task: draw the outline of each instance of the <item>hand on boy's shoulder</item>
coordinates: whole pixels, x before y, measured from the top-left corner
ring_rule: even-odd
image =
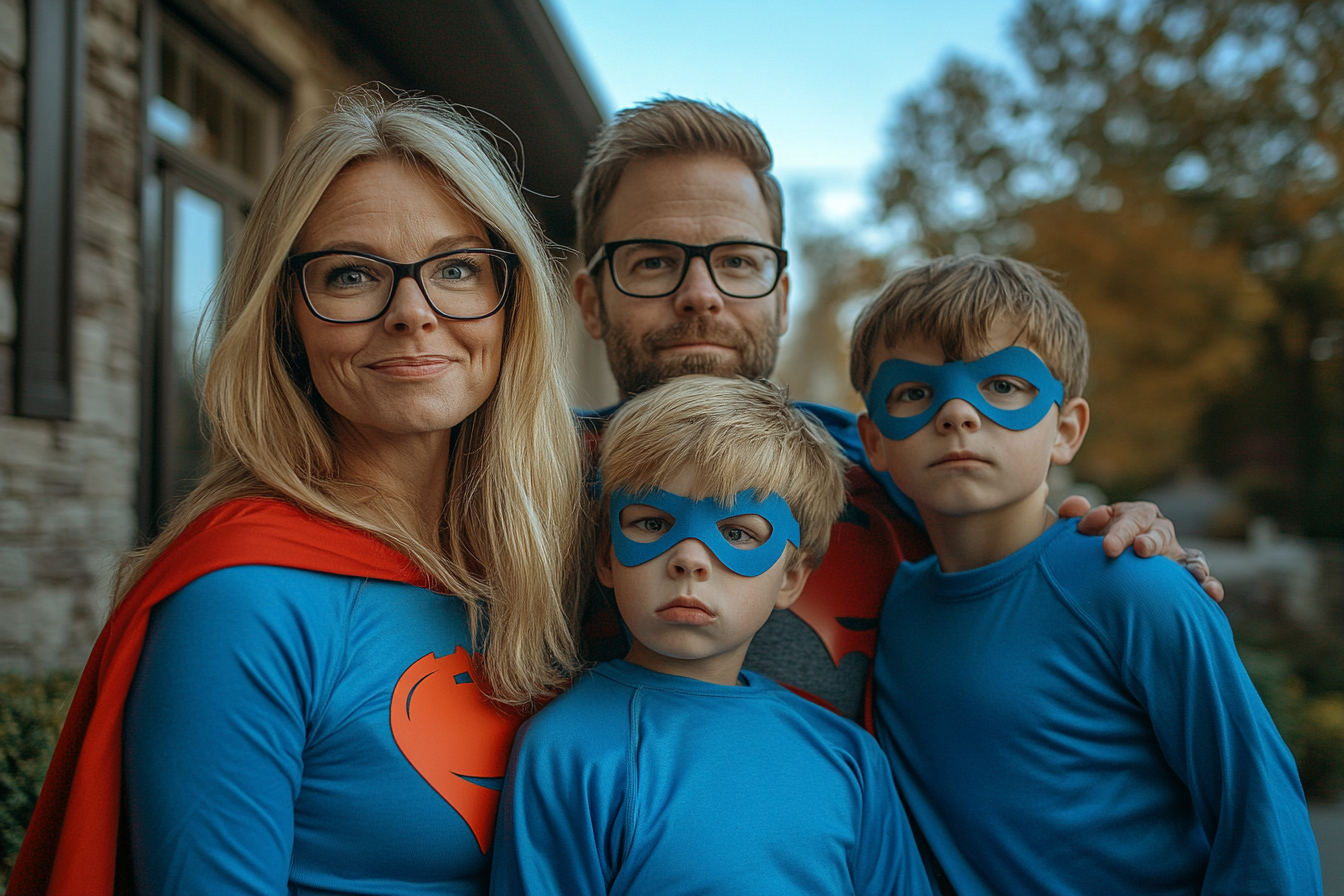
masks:
[[[1158,506],[1150,502],[1123,502],[1091,508],[1087,499],[1080,496],[1069,496],[1060,503],[1059,514],[1061,518],[1079,518],[1079,530],[1086,534],[1104,536],[1104,548],[1108,556],[1116,557],[1132,545],[1135,554],[1141,558],[1163,556],[1183,566],[1209,597],[1220,602],[1224,599],[1223,585],[1212,574],[1202,551],[1184,549],[1177,540],[1174,525],[1162,515]]]
[[[1129,631],[1146,628],[1148,624],[1186,624],[1227,626],[1226,619],[1220,608],[1208,600],[1204,593],[1182,566],[1164,557],[1142,558],[1129,548],[1116,557],[1108,556],[1101,536],[1084,534],[1065,520],[1059,524],[1067,530],[1049,546],[1040,559],[1060,595],[1077,612],[1106,629]]]

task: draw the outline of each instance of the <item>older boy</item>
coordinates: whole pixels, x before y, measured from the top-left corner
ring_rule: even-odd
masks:
[[[752,637],[774,610],[791,605],[827,545],[830,528],[844,504],[843,460],[822,427],[768,383],[689,375],[633,398],[615,416],[603,440],[600,463],[604,538],[598,553],[597,574],[611,589],[633,640],[626,659],[602,663],[525,725],[518,738],[501,802],[491,889],[494,894],[534,893],[929,894],[928,881],[880,748],[860,727],[741,667]]]
[[[875,672],[877,730],[911,814],[958,896],[989,893],[1077,894],[1320,893],[1319,861],[1294,763],[1240,665],[1226,620],[1174,563],[1138,561],[1130,552],[1108,561],[1098,538],[1079,535],[1075,521],[1055,521],[1045,503],[1048,466],[1070,462],[1086,434],[1089,410],[1082,398],[1088,351],[1084,322],[1067,300],[1033,267],[1011,260],[968,256],[940,259],[897,276],[856,324],[850,376],[869,408],[859,425],[869,456],[919,508],[937,556],[899,569],[882,610]]]

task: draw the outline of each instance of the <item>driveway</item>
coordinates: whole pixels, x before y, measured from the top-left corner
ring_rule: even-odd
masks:
[[[1332,803],[1317,803],[1310,806],[1311,820],[1317,840],[1321,858],[1325,896],[1344,896],[1344,801]]]

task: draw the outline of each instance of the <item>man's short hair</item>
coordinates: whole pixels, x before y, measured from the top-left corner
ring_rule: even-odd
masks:
[[[695,472],[696,493],[684,496],[697,500],[712,496],[726,503],[743,490],[754,489],[759,499],[776,492],[787,502],[800,528],[801,549],[818,565],[829,543],[830,529],[844,507],[844,474],[847,463],[833,439],[819,421],[790,403],[785,389],[768,382],[735,377],[684,375],[640,394],[623,405],[604,432],[600,452],[602,533],[605,529],[610,494],[619,487],[629,492],[662,487],[688,467]],[[801,553],[793,552],[790,569],[803,559]]]
[[[666,97],[637,104],[617,113],[595,137],[574,195],[580,251],[584,258],[590,257],[602,243],[602,218],[626,167],[635,160],[682,154],[718,154],[741,160],[754,176],[770,217],[772,239],[776,245],[783,245],[783,204],[780,184],[770,172],[773,162],[772,150],[759,126],[739,113],[714,104],[677,97]]]
[[[865,396],[875,373],[873,360],[879,350],[907,337],[926,338],[940,344],[947,361],[982,356],[987,346],[989,332],[1001,318],[1019,326],[1018,341],[1038,354],[1063,386],[1066,398],[1080,397],[1087,382],[1089,347],[1085,322],[1079,312],[1055,286],[1045,271],[1015,259],[973,255],[942,257],[898,273],[862,313],[854,326],[850,362],[850,380],[855,389]]]

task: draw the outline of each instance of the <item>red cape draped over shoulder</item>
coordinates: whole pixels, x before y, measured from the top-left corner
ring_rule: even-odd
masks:
[[[8,896],[94,896],[111,893],[130,882],[129,869],[117,867],[119,823],[121,818],[122,726],[124,706],[141,653],[152,607],[194,580],[219,569],[244,565],[265,565],[408,583],[429,589],[431,583],[410,559],[362,531],[309,515],[293,505],[277,499],[253,498],[229,501],[199,516],[154,562],[108,620],[94,646],[79,683],[7,889]]]

